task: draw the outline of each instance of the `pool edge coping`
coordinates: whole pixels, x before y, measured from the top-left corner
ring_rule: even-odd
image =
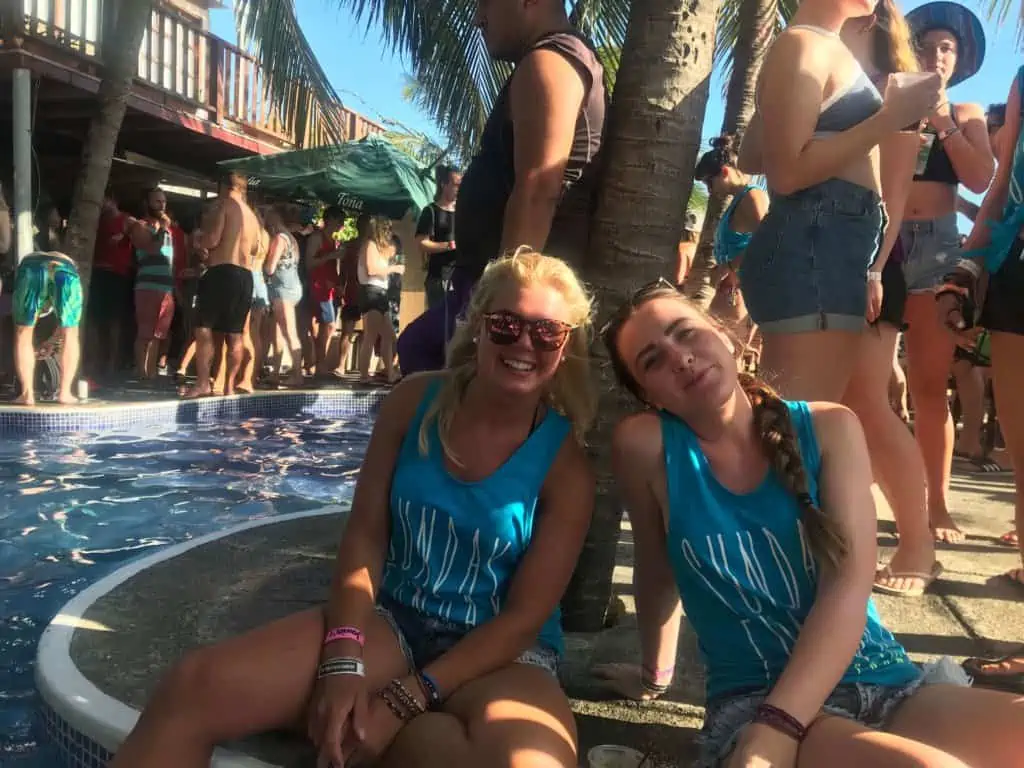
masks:
[[[36,649],[34,676],[35,686],[44,703],[72,728],[113,754],[134,726],[140,715],[140,711],[103,692],[79,670],[70,654],[72,639],[80,628],[76,623],[96,601],[141,572],[195,548],[244,531],[287,521],[338,514],[339,508],[332,506],[325,509],[292,513],[247,522],[176,544],[122,566],[91,585],[65,603],[43,631]],[[280,768],[256,758],[218,746],[211,761],[211,768]],[[61,617],[65,622],[55,623]]]

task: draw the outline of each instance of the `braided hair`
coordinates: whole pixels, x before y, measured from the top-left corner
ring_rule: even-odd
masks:
[[[799,441],[786,402],[766,383],[752,374],[738,373],[741,388],[751,403],[754,424],[764,453],[777,477],[788,492],[797,499],[800,510],[800,520],[812,552],[819,563],[831,568],[836,567],[849,550],[838,523],[820,508],[811,494],[808,473],[801,456]],[[637,309],[653,300],[670,298],[686,305],[724,333],[740,347],[733,335],[710,315],[687,299],[675,288],[666,284],[655,284],[639,291],[619,308],[602,330],[602,338],[608,352],[613,370],[620,384],[648,407],[642,388],[632,374],[618,348],[618,339],[624,325]]]
[[[739,381],[752,406],[754,422],[764,452],[781,483],[797,499],[801,512],[801,521],[812,550],[818,560],[833,568],[837,566],[847,552],[847,546],[838,524],[821,510],[810,493],[810,483],[788,407],[778,394],[763,381],[749,373],[739,373]]]

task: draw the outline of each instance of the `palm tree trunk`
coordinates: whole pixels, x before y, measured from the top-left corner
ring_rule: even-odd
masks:
[[[109,178],[112,160],[138,66],[138,59],[144,32],[151,17],[152,0],[123,0],[110,6],[117,19],[107,27],[114,31],[105,38],[103,48],[103,76],[96,99],[96,111],[91,121],[83,149],[82,165],[75,184],[66,239],[66,250],[75,260],[80,271],[84,293],[87,301],[96,235],[104,194]]]
[[[635,0],[632,6],[603,153],[605,165],[597,211],[591,227],[592,247],[582,270],[595,292],[600,310],[605,314],[622,303],[635,288],[665,273],[673,258],[684,226],[685,207],[678,204],[688,199],[709,89],[714,47],[717,0]],[[622,511],[612,491],[607,458],[612,429],[621,416],[637,406],[613,382],[603,347],[595,345],[594,375],[602,397],[598,423],[590,441],[598,472],[598,499],[587,541],[563,604],[563,622],[569,630],[594,631],[603,627],[607,616]]]
[[[733,66],[728,86],[722,134],[734,134],[740,140],[754,114],[757,79],[761,65],[774,38],[779,10],[779,0],[743,0],[733,55]],[[714,294],[710,278],[715,265],[712,251],[715,232],[730,199],[720,195],[711,195],[705,217],[699,246],[685,286],[686,293],[707,308]]]

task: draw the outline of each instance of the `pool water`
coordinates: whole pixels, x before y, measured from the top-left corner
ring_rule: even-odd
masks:
[[[127,562],[167,546],[251,520],[349,503],[370,432],[373,416],[361,415],[342,419],[307,416],[191,426],[168,431],[153,429],[131,433],[55,435],[32,438],[0,437],[0,766],[16,768],[52,768],[58,764],[56,753],[41,742],[33,670],[37,641],[50,619],[78,592]]]

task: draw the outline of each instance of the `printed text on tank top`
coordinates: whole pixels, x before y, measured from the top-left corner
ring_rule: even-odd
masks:
[[[667,548],[678,589],[707,667],[707,698],[711,699],[741,691],[769,690],[787,665],[801,629],[815,603],[820,569],[808,540],[797,501],[771,470],[754,490],[744,494],[732,492],[718,480],[693,431],[675,416],[660,414],[668,500]],[[873,603],[867,603],[865,631],[842,681],[902,685],[915,678],[918,673],[901,646],[881,623]],[[805,402],[787,402],[787,407],[809,477],[810,494],[817,504],[821,459],[811,413]]]
[[[416,415],[408,426],[393,474],[390,496],[391,531],[380,590],[396,603],[416,610],[425,616],[465,627],[467,631],[499,614],[516,570],[529,546],[537,516],[544,513],[539,506],[541,493],[553,461],[572,430],[567,419],[553,410],[540,411],[530,434],[496,470],[477,480],[462,479],[450,470],[434,424],[429,428],[429,450],[425,456],[419,449],[419,433],[423,420],[441,385],[439,380],[428,384]],[[556,610],[540,631],[539,642],[556,651],[561,651],[560,613]]]

